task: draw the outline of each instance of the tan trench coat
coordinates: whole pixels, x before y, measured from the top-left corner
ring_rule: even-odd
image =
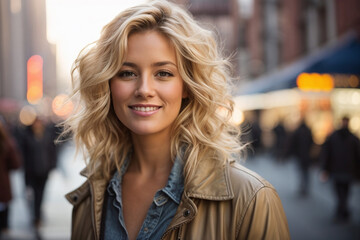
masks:
[[[196,175],[185,188],[181,202],[173,219],[163,236],[162,239],[186,239],[205,240],[249,239],[253,240],[260,239],[290,239],[287,221],[279,196],[271,184],[255,173],[236,163],[228,163],[222,168],[214,168],[205,163],[198,168]],[[73,205],[72,228],[72,239],[99,239],[104,192],[108,183],[102,180],[93,180],[88,176],[88,180],[80,187],[66,196]]]

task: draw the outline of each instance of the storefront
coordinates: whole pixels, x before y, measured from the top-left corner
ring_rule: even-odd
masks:
[[[274,137],[272,131],[280,122],[288,132],[292,132],[303,118],[312,131],[315,143],[321,145],[332,131],[338,127],[341,117],[345,115],[350,118],[350,130],[360,138],[360,40],[355,36],[350,34],[336,45],[328,47],[277,72],[261,78],[241,87],[234,98],[237,111],[243,111],[244,119],[253,122],[257,117],[263,132],[262,136],[265,146],[272,146]]]

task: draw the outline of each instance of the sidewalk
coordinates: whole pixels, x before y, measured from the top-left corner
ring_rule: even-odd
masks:
[[[284,163],[278,163],[268,155],[262,155],[253,159],[249,159],[244,165],[255,171],[269,181],[277,189],[285,210],[288,220],[291,237],[292,240],[348,240],[356,240],[360,239],[360,184],[354,185],[351,190],[350,202],[351,214],[351,221],[347,223],[337,224],[333,222],[333,215],[335,204],[335,200],[333,195],[331,182],[321,183],[318,178],[319,170],[315,168],[311,169],[310,180],[310,194],[306,197],[301,197],[297,194],[298,180],[297,170],[293,161],[289,161]]]

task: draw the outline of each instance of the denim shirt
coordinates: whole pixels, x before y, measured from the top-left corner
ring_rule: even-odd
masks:
[[[170,223],[175,214],[180,202],[184,187],[183,176],[183,165],[182,160],[176,157],[175,161],[168,179],[167,185],[161,190],[157,191],[140,230],[136,239],[160,239]],[[129,164],[129,159],[128,157],[121,169],[121,172],[116,172],[110,181],[107,188],[108,196],[107,200],[104,233],[104,239],[108,240],[112,239],[127,240],[129,239],[125,224],[122,207],[122,192],[121,187],[122,177],[125,173]]]

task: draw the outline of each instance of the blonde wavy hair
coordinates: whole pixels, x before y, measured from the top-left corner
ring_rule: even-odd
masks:
[[[114,169],[120,169],[132,146],[129,130],[116,117],[112,104],[109,82],[118,72],[126,55],[128,38],[132,33],[150,30],[158,31],[170,39],[176,50],[178,69],[188,93],[188,98],[183,102],[181,110],[173,125],[171,141],[171,152],[173,159],[178,154],[182,154],[184,161],[184,174],[186,182],[196,172],[197,165],[202,161],[208,161],[218,164],[223,164],[229,160],[236,159],[242,148],[239,141],[239,128],[231,124],[230,119],[234,105],[230,91],[230,65],[228,60],[222,57],[212,32],[205,29],[198,24],[186,10],[172,3],[160,0],[133,7],[122,12],[103,28],[99,40],[82,50],[72,68],[73,96],[79,96],[80,103],[77,111],[65,123],[67,127],[66,132],[72,133],[78,147],[83,148],[88,155],[87,168],[94,174],[100,174],[104,178],[110,178]]]

